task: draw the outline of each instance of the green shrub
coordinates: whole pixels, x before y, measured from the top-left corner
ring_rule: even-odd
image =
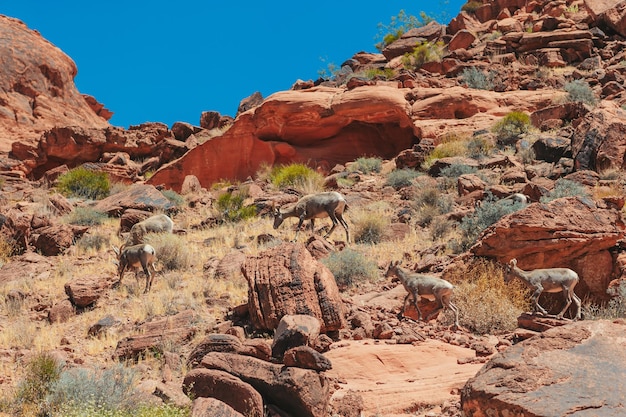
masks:
[[[232,222],[239,222],[256,216],[256,207],[252,205],[248,206],[244,206],[244,202],[247,197],[247,193],[243,190],[233,192],[229,191],[221,194],[217,199],[215,205],[218,210],[219,210],[221,218],[225,221]]]
[[[425,158],[427,164],[433,163],[432,161],[448,157],[463,156],[467,154],[467,149],[466,142],[462,140],[455,140],[441,143],[434,148],[432,152]]]
[[[26,405],[32,404],[37,405],[41,410],[44,400],[51,390],[55,382],[60,378],[62,369],[64,364],[60,363],[50,353],[44,352],[36,355],[28,362],[24,379],[18,385],[16,397],[16,402],[20,407]]]
[[[596,104],[597,100],[590,86],[587,81],[583,80],[573,80],[575,81],[568,82],[564,85],[564,89],[568,94],[567,100],[571,102],[581,102],[593,106]]]
[[[365,77],[370,80],[377,79],[381,78],[385,80],[389,80],[396,76],[395,71],[391,68],[375,68],[371,69],[367,69],[365,72]]]
[[[379,173],[382,166],[382,162],[381,158],[375,157],[359,157],[354,163],[351,167],[351,169],[367,174],[374,172]]]
[[[462,234],[460,245],[463,251],[468,249],[474,243],[481,232],[498,221],[504,216],[515,212],[525,207],[525,204],[506,199],[498,200],[491,196],[482,201],[482,203],[472,214],[464,217],[461,222],[460,227]]]
[[[107,173],[89,170],[83,167],[77,167],[59,176],[56,188],[60,192],[66,196],[79,197],[90,199],[100,199],[109,195],[110,187],[110,182]]]
[[[182,207],[186,205],[186,201],[185,201],[184,197],[172,190],[167,189],[169,190],[164,190],[160,192],[172,203],[177,207]]]
[[[436,42],[431,42],[427,41],[418,44],[411,53],[405,54],[402,59],[402,62],[406,69],[416,69],[429,62],[439,62],[443,56],[444,47],[444,43],[440,41]]]
[[[478,169],[476,167],[468,165],[462,164],[452,164],[448,166],[441,169],[439,175],[447,178],[456,179],[462,175],[477,173]]]
[[[154,247],[158,262],[162,265],[164,270],[180,270],[189,268],[193,263],[194,254],[190,251],[188,241],[178,235],[167,233],[161,233],[157,234],[153,233],[146,236],[145,241]]]
[[[338,285],[342,289],[344,289],[365,281],[375,281],[378,277],[378,269],[376,263],[362,254],[352,249],[347,248],[338,252],[332,252],[328,257],[321,260],[322,263],[326,265],[333,274]]]
[[[315,189],[319,190],[323,189],[323,184],[324,180],[323,176],[309,167],[303,164],[291,164],[291,165],[275,167],[270,171],[270,180],[274,186],[280,189],[289,188],[294,188],[302,191]]]
[[[472,332],[480,334],[499,334],[513,331],[517,326],[517,319],[521,313],[529,308],[529,298],[523,284],[515,281],[508,284],[504,282],[502,269],[497,263],[483,259],[477,259],[469,264],[467,269],[460,269],[445,278],[455,284],[453,300],[459,311],[459,321],[462,327],[466,328]]]
[[[93,370],[82,368],[74,368],[63,372],[52,387],[47,399],[48,407],[53,410],[62,410],[66,408],[74,410],[89,408],[97,409],[110,412],[135,410],[141,403],[147,400],[134,388],[137,378],[135,372],[121,364],[116,364],[112,367],[104,370]]]
[[[109,218],[106,214],[95,210],[89,207],[76,207],[72,212],[65,216],[65,220],[68,223],[73,225],[90,226],[100,225],[105,222]]]
[[[494,82],[495,74],[493,71],[485,72],[481,70],[476,67],[468,67],[463,70],[461,74],[461,80],[467,87],[475,89],[486,90],[494,90]]]
[[[421,27],[431,22],[433,19],[421,11],[419,17],[406,14],[405,10],[400,10],[397,16],[391,16],[390,24],[386,25],[379,23],[378,26],[378,35],[375,37],[382,40],[374,46],[381,52],[385,47],[401,37],[406,32],[411,29]]]
[[[412,185],[413,181],[416,177],[420,176],[420,173],[412,169],[408,168],[403,168],[405,169],[395,170],[389,173],[387,178],[385,184],[393,187],[397,189],[405,187]]]
[[[585,186],[575,181],[565,179],[561,178],[556,181],[553,189],[546,195],[540,198],[540,202],[547,203],[556,199],[566,197],[580,197],[585,198],[590,196],[590,193]]]
[[[461,7],[461,10],[472,14],[479,8],[484,5],[481,1],[470,0]]]
[[[509,113],[492,128],[492,130],[495,135],[498,142],[506,145],[511,144],[517,140],[521,135],[528,132],[531,126],[530,117],[529,115],[521,111],[514,111]]]
[[[88,404],[74,407],[67,406],[59,414],[63,417],[191,417],[191,410],[187,407],[179,407],[170,404],[152,405],[139,405],[136,409],[130,410],[106,410],[92,404]]]

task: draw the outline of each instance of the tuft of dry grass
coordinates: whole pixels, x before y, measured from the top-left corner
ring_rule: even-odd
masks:
[[[353,225],[353,238],[356,243],[371,244],[379,244],[383,239],[384,235],[389,227],[392,210],[388,203],[382,201],[369,204],[363,208],[356,209],[351,213],[350,218]]]
[[[458,270],[445,277],[455,285],[453,301],[459,310],[459,320],[462,326],[473,332],[480,334],[497,334],[512,331],[517,327],[517,317],[529,307],[529,299],[527,291],[523,285],[516,281],[508,284],[504,283],[502,267],[496,262],[480,258],[476,258],[463,270]]]

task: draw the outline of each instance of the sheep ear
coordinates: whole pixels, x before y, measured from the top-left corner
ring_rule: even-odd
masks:
[[[509,263],[510,263],[511,266],[515,267],[517,263],[517,262],[516,258],[512,258],[514,259],[511,259]]]

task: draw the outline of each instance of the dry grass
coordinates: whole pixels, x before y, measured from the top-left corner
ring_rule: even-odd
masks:
[[[462,326],[473,332],[480,334],[497,334],[512,331],[517,327],[517,317],[529,307],[529,299],[527,291],[520,282],[504,283],[502,267],[495,262],[484,259],[477,259],[465,268],[445,277],[455,285],[454,297],[453,301],[459,309],[459,320]]]

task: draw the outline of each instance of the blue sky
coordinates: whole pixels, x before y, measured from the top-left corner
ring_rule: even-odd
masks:
[[[79,91],[93,96],[114,113],[110,124],[126,128],[146,122],[163,122],[169,126],[178,121],[198,125],[202,111],[217,111],[224,115],[235,116],[240,101],[258,91],[265,97],[277,91],[288,90],[297,79],[314,80],[331,64],[339,65],[360,51],[375,52],[379,23],[389,24],[392,16],[397,16],[400,10],[416,17],[422,11],[448,20],[459,13],[464,0],[402,1],[328,1],[308,2],[286,1],[265,2],[244,0],[223,2],[180,0],[175,1],[113,0],[106,2],[93,2],[82,0],[56,0],[43,2],[39,0],[12,0],[0,5],[0,13],[23,20],[30,29],[35,29],[75,61],[79,71],[75,81]]]

